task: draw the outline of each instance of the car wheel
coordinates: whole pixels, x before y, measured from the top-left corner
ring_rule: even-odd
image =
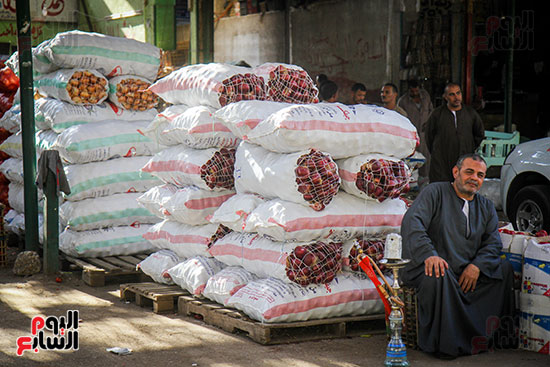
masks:
[[[535,233],[541,229],[550,230],[550,187],[542,185],[534,185],[523,188],[517,193],[512,202],[509,218],[516,230],[526,232]]]

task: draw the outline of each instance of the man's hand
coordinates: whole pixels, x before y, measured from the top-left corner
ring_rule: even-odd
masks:
[[[475,289],[477,281],[479,277],[480,271],[477,266],[473,264],[469,264],[462,273],[459,278],[459,284],[465,294],[469,291],[473,292]]]
[[[440,275],[443,276],[445,275],[445,269],[448,269],[448,263],[442,258],[438,256],[430,256],[424,261],[425,265],[425,274],[431,277],[435,272],[435,276],[437,279]]]

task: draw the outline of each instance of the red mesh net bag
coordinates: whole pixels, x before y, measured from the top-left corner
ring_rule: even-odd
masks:
[[[266,81],[267,87],[267,99],[272,101],[305,104],[318,102],[318,91],[313,80],[304,69],[295,65],[291,65],[271,63],[266,63],[255,68],[254,71],[257,75],[262,75]]]
[[[355,184],[358,189],[366,194],[370,197],[375,199],[381,202],[389,198],[393,199],[398,198],[401,194],[409,191],[409,184],[411,173],[407,165],[402,161],[396,161],[381,159],[372,159],[361,166],[360,171],[358,172]]]
[[[233,176],[235,161],[235,149],[220,148],[220,150],[216,151],[212,157],[204,164],[200,167],[200,175],[210,189],[217,188],[234,189],[234,176]]]
[[[340,179],[337,166],[330,156],[312,148],[309,153],[301,156],[296,162],[298,166],[295,168],[296,182],[298,185],[298,190],[313,209],[319,211],[324,209],[331,201],[338,191],[340,184]]]
[[[288,255],[286,265],[286,274],[288,279],[300,285],[305,286],[311,284],[324,284],[329,283],[333,280],[337,273],[341,271],[342,244],[334,242],[326,242],[318,241],[307,245],[299,245]]]
[[[266,87],[263,78],[251,73],[247,73],[245,74],[236,74],[227,79],[223,80],[219,90],[220,94],[219,98],[219,102],[222,107],[230,103],[237,102],[244,100],[266,100]]]
[[[360,249],[365,254],[371,257],[382,272],[387,269],[384,264],[380,264],[380,260],[384,258],[385,241],[381,239],[356,239],[351,247],[349,251],[348,259],[349,263],[349,267],[351,271],[361,272],[362,271],[359,266],[358,256],[360,253]]]

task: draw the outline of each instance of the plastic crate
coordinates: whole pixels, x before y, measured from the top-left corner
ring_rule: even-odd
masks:
[[[507,156],[520,142],[520,135],[518,131],[512,133],[508,133],[491,131],[485,131],[485,138],[481,143],[477,151],[485,160],[488,168],[492,166],[502,166]]]

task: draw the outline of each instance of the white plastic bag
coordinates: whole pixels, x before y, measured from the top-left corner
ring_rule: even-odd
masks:
[[[199,226],[193,226],[169,220],[165,220],[151,227],[143,236],[147,240],[155,247],[161,249],[168,249],[172,251],[182,258],[187,258],[202,255],[200,256],[212,257],[207,251],[212,236],[215,234],[218,225],[210,224]]]
[[[163,148],[138,132],[138,130],[147,126],[148,121],[132,121],[132,122],[112,120],[90,124],[73,126],[63,131],[58,137],[52,147],[60,152],[60,156],[68,163],[85,163],[97,161],[104,161],[114,158],[140,156],[151,156]]]
[[[222,121],[228,129],[232,131],[234,135],[241,139],[246,139],[251,130],[257,126],[260,122],[274,113],[284,108],[291,106],[291,104],[287,103],[257,100],[248,100],[229,104],[218,110],[214,113],[214,117]]]
[[[280,279],[272,278],[262,279],[250,282],[234,294],[227,302],[227,306],[236,308],[242,311],[251,318],[261,322],[271,323],[303,321],[317,319],[325,319],[344,316],[383,314],[384,306],[372,282],[366,277],[356,275],[349,273],[341,273],[328,286],[322,285],[315,285],[304,287],[291,283],[286,283]]]
[[[189,107],[185,105],[171,105],[161,112],[157,114],[149,125],[145,128],[140,130],[140,133],[152,140],[160,145],[170,146],[179,144],[179,142],[170,135],[161,133],[168,128],[169,124],[173,119],[186,111]]]
[[[169,250],[164,249],[153,253],[136,265],[136,269],[140,269],[145,274],[151,277],[156,283],[170,284],[174,284],[171,278],[167,274],[167,270],[179,263],[181,260],[176,254]]]
[[[93,105],[101,103],[107,99],[108,94],[108,81],[103,75],[96,70],[90,69],[61,69],[49,74],[43,75],[33,83],[41,95],[59,99],[77,105]]]
[[[37,107],[37,124],[41,118],[44,125],[43,129],[49,128],[58,133],[62,132],[66,129],[72,126],[100,122],[108,120],[141,121],[152,121],[156,115],[156,110],[140,111],[131,111],[119,108],[109,103],[102,103],[95,105],[79,106],[59,100],[51,98],[41,98],[35,102]]]
[[[242,100],[265,99],[265,84],[260,78],[253,74],[249,68],[217,63],[197,64],[185,66],[156,81],[149,89],[155,93],[165,101],[174,104],[184,104],[190,106],[197,106],[201,105],[208,106],[218,109],[230,103]]]
[[[201,256],[195,256],[197,257],[190,258],[174,266],[167,271],[175,283],[185,290],[196,296],[201,296],[204,289],[209,278],[213,276],[224,268],[225,265],[213,258],[209,258]]]
[[[10,109],[6,111],[2,117],[0,117],[0,127],[5,129],[9,132],[14,134],[21,130],[21,115],[20,104],[14,104]]]
[[[91,198],[78,201],[65,201],[59,208],[59,219],[63,227],[67,226],[71,229],[77,231],[82,231],[117,226],[126,226],[140,224],[154,224],[161,220],[146,209],[138,205],[137,198],[142,194],[136,193],[124,193],[108,196],[95,198]]]
[[[183,187],[193,185],[203,189],[207,189],[220,191],[234,188],[234,179],[233,175],[235,150],[223,148],[219,149],[213,148],[203,149],[199,150],[179,145],[161,151],[153,156],[150,160],[142,169],[143,172],[150,173],[166,183],[174,184],[179,187]]]
[[[234,231],[241,232],[245,230],[247,219],[251,212],[258,206],[267,200],[255,194],[236,194],[228,199],[218,207],[212,215],[207,218],[211,223],[215,223],[223,225]]]
[[[255,193],[267,198],[278,198],[308,206],[316,210],[323,210],[337,193],[340,186],[340,180],[336,164],[329,155],[315,150],[284,154],[271,152],[259,146],[247,143],[243,141],[237,149],[235,159],[235,188],[238,193]]]
[[[403,158],[413,154],[418,142],[418,135],[416,129],[410,120],[395,111],[372,105],[346,105],[339,103],[319,103],[304,105],[294,105],[278,111],[262,121],[248,134],[248,140],[252,143],[260,145],[269,150],[281,153],[289,153],[304,150],[313,147],[331,155],[335,159],[345,158],[362,154],[377,153]]]
[[[406,193],[410,188],[409,184],[411,177],[411,172],[407,165],[401,160],[387,156],[378,154],[368,154],[337,160],[338,170],[340,176],[342,180],[342,189],[348,193],[358,197],[370,200],[376,200],[381,202],[389,198],[398,198],[401,193]]]
[[[127,255],[132,255],[151,251],[155,248],[146,240],[142,236],[152,226],[148,225],[140,225],[138,226],[129,226],[111,227],[94,230],[77,232],[66,228],[59,236],[59,249],[70,256],[77,257],[97,257]]]
[[[178,189],[176,186],[169,184],[163,184],[151,188],[137,198],[138,203],[143,207],[147,209],[159,218],[163,219],[167,219],[167,215],[165,214],[163,206],[163,202],[172,196]]]
[[[140,171],[150,158],[146,156],[131,157],[111,159],[106,161],[94,162],[83,164],[65,165],[64,170],[72,192],[64,197],[68,200],[75,201],[90,198],[113,195],[119,193],[144,192],[162,183],[159,179],[147,173]]]
[[[402,218],[406,211],[406,203],[399,199],[386,200],[382,203],[360,199],[344,192],[340,192],[334,198],[332,203],[324,210],[320,212],[298,204],[278,199],[274,199],[258,206],[250,215],[247,222],[246,230],[269,236],[278,241],[310,241],[318,239],[329,239],[339,241],[343,241],[360,236],[377,236],[394,232],[399,234]]]
[[[208,280],[205,288],[202,293],[204,297],[226,306],[228,299],[240,289],[250,282],[257,279],[257,276],[239,266],[228,266],[212,276]]]
[[[24,185],[23,170],[23,163],[22,159],[16,158],[9,158],[0,164],[0,173],[4,174],[5,177],[11,182],[17,183],[23,185]]]
[[[58,33],[44,48],[44,54],[51,62],[60,68],[79,68],[86,67],[96,69],[104,75],[110,78],[114,76],[127,74],[141,76],[150,80],[155,80],[159,72],[161,51],[154,45],[127,38],[110,36],[103,34],[74,30]]]

